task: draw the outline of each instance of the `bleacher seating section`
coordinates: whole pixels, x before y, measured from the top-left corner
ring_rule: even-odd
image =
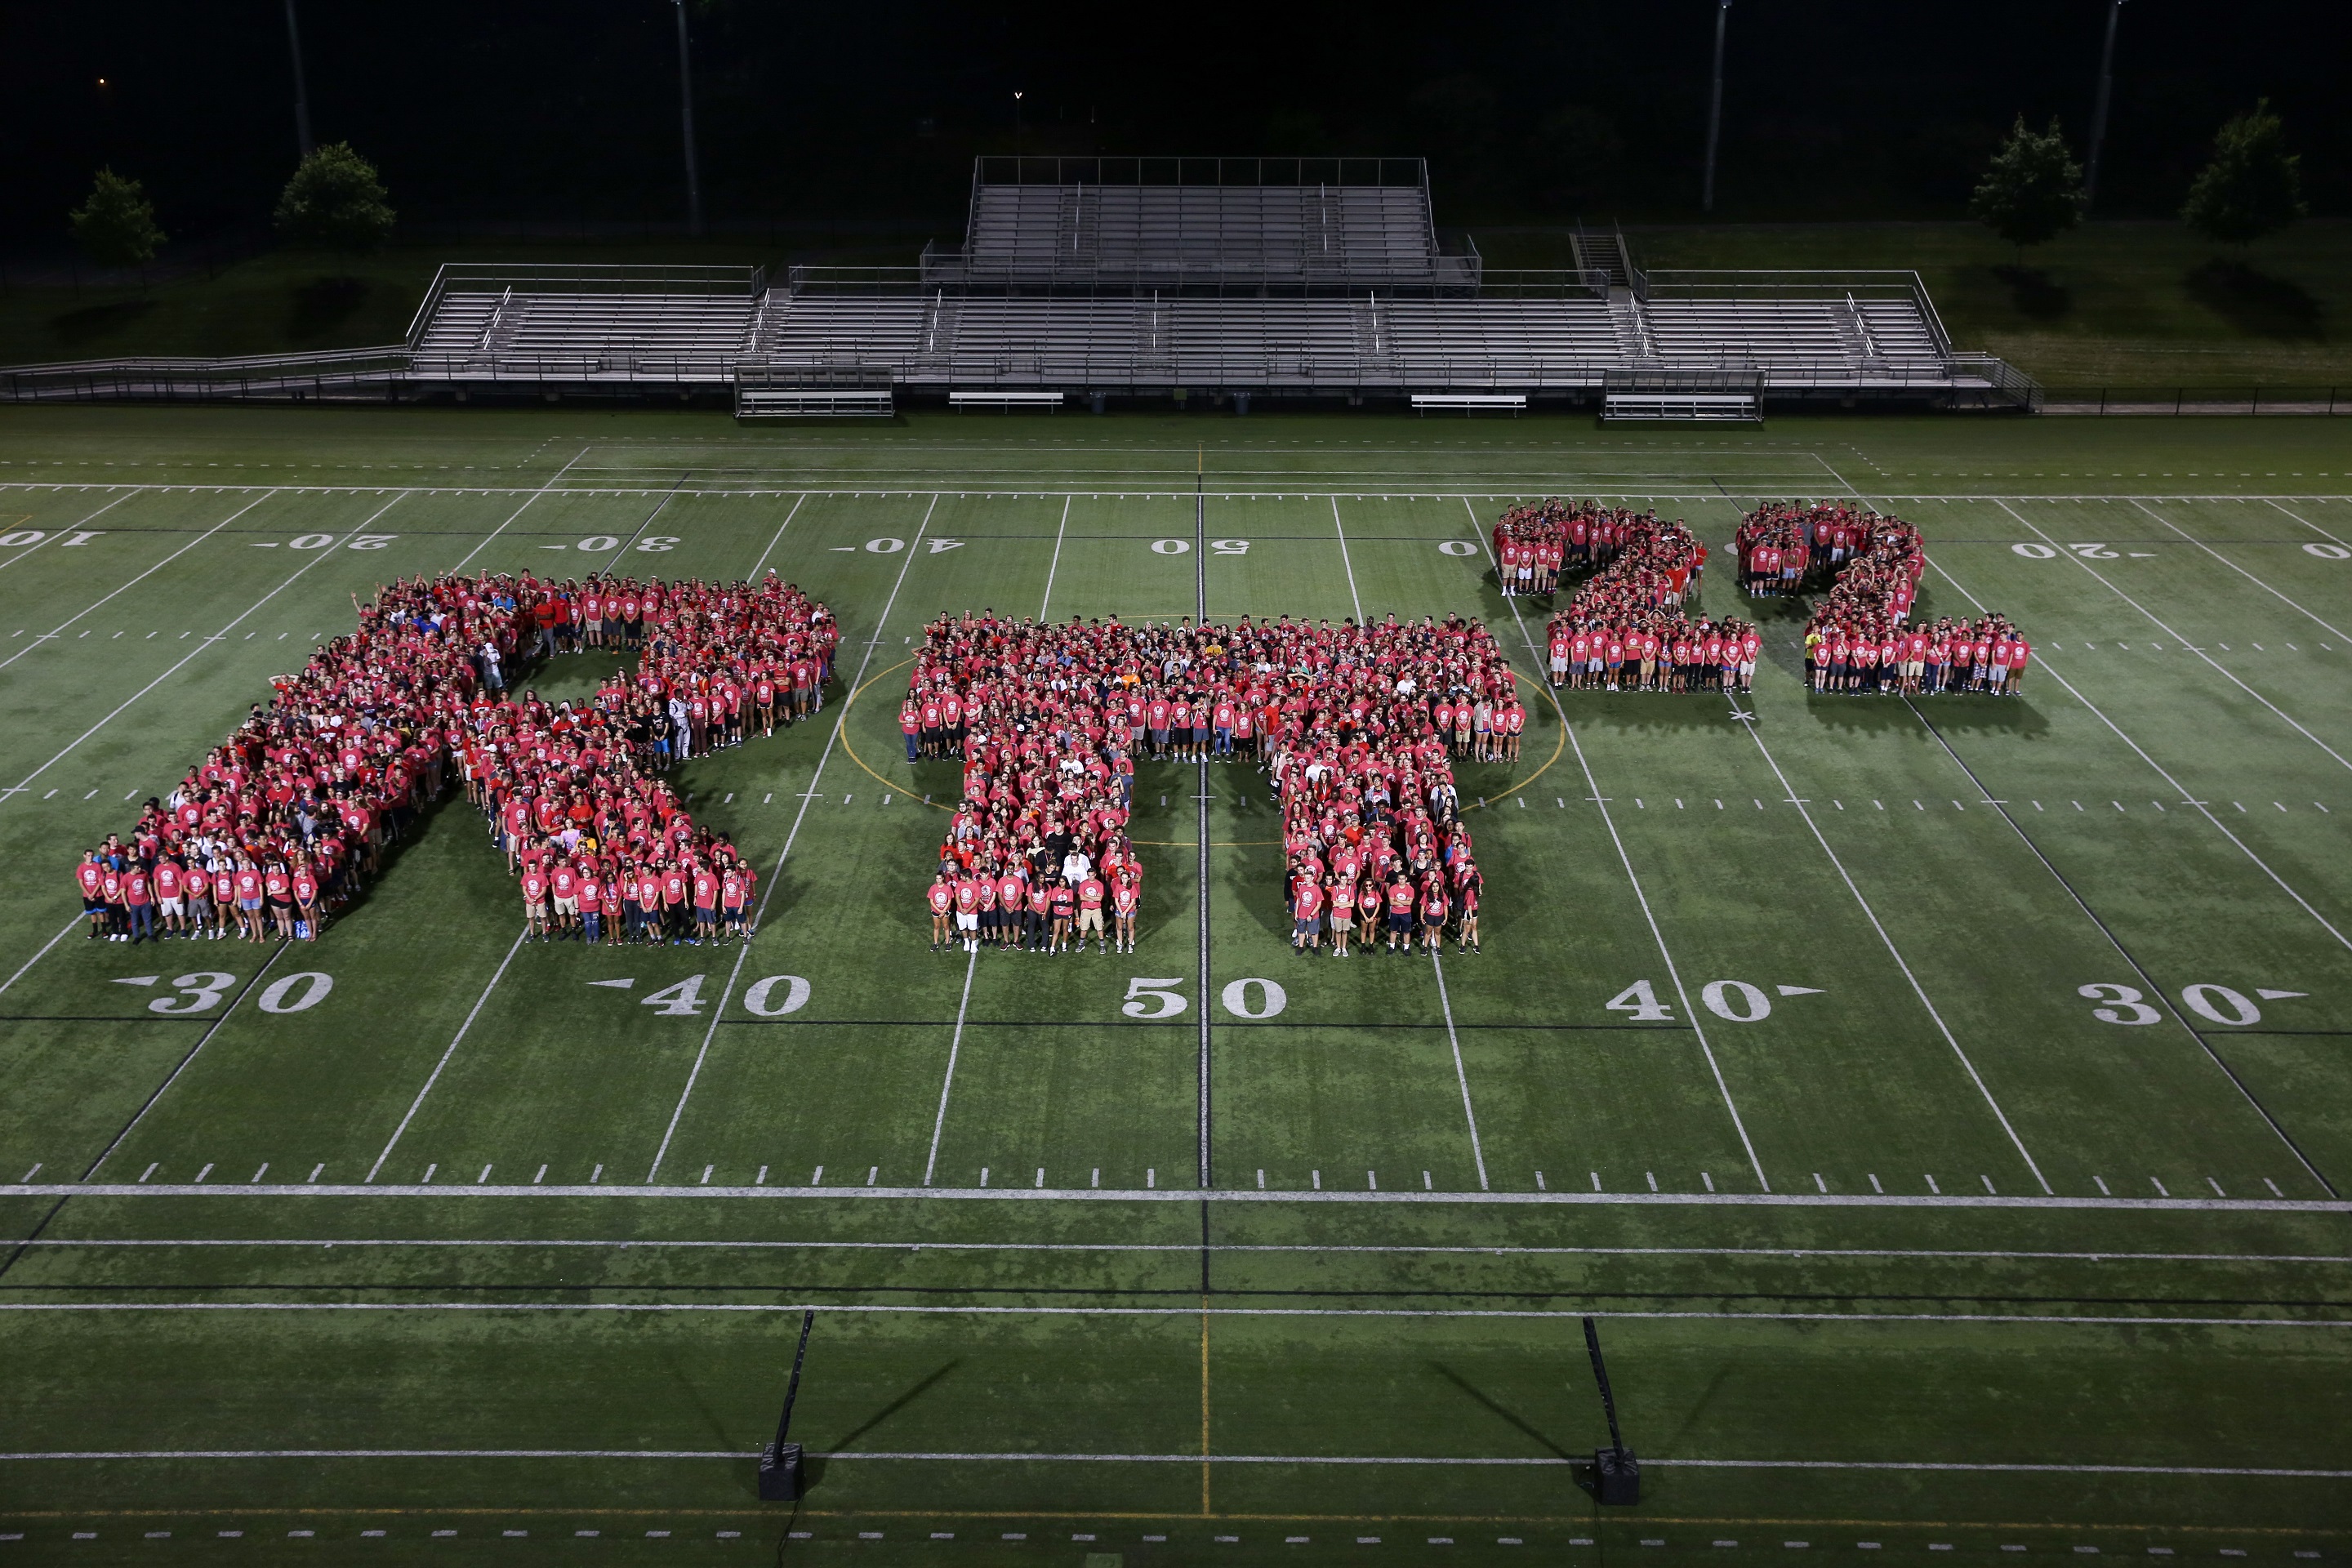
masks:
[[[1439,254],[1426,188],[1419,185],[1328,185],[1033,184],[977,184],[963,256],[969,280],[1109,275],[1138,279],[1241,278],[1269,280],[1427,279],[1435,275]]]
[[[1425,181],[1410,161],[1383,161],[1367,183],[1033,183],[1017,159],[1010,180],[976,179],[962,249],[925,253],[922,268],[835,273],[800,269],[778,288],[752,270],[593,268],[539,275],[488,264],[446,268],[404,347],[406,370],[330,371],[449,388],[478,383],[733,388],[745,410],[887,409],[891,389],[933,393],[1311,392],[1453,397],[1685,392],[1692,375],[1784,391],[1948,390],[2013,374],[1981,356],[1955,356],[1911,274],[1643,274],[1620,236],[1576,235],[1579,270],[1480,280],[1475,252],[1443,253]]]
[[[745,294],[519,291],[511,288],[497,293],[446,291],[413,347],[419,359],[479,363],[493,369],[501,362],[645,360],[707,363],[713,375],[748,350],[758,303]]]

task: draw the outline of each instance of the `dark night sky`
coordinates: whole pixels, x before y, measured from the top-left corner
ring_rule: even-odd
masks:
[[[1040,0],[982,5],[794,5],[696,0],[693,25],[705,184],[714,222],[820,217],[911,217],[954,235],[973,153],[1013,148],[1013,89],[1025,90],[1022,146],[1031,152],[1423,153],[1432,158],[1441,224],[1695,216],[1713,8],[1707,0],[1436,4],[1128,5]],[[378,163],[404,216],[417,219],[668,220],[681,216],[673,10],[661,0],[299,0],[317,136],[349,140]],[[1956,216],[1977,167],[2014,113],[2062,117],[2079,152],[2088,122],[2104,5],[2097,0],[1986,0],[1949,6],[1861,0],[1738,0],[1731,15],[1721,210],[1736,219]],[[0,2],[0,236],[12,246],[47,241],[101,162],[146,182],[168,225],[187,231],[261,222],[295,155],[282,0]],[[2156,216],[2174,210],[2219,121],[2266,92],[2284,115],[2315,211],[2352,211],[2344,40],[2316,0],[2258,0],[2236,6],[2134,0],[2125,11],[2103,211]]]

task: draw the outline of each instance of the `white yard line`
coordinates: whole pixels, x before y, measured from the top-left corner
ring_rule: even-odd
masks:
[[[1744,725],[1783,790],[1783,796],[1794,805],[1841,879],[1864,914],[1919,1002],[1983,1099],[2014,1148],[2045,1194],[2053,1190],[1965,1049],[1937,1009],[1801,797],[1796,796],[1794,789],[1762,739],[1760,719],[1749,719]],[[1736,699],[1731,703],[1735,714],[1739,710]]]
[[[813,1311],[839,1315],[1039,1318],[1236,1318],[1416,1320],[1514,1320],[1573,1322],[1582,1318],[1635,1321],[1758,1321],[1878,1325],[1891,1323],[1973,1324],[2064,1328],[2092,1326],[2145,1330],[2184,1327],[2352,1330],[2352,1319],[2247,1318],[2127,1315],[1606,1309],[1402,1308],[870,1304],[827,1300],[804,1302],[630,1302],[591,1300],[540,1301],[287,1301],[245,1300],[42,1302],[0,1300],[0,1312],[49,1313],[282,1312],[419,1313],[447,1312],[782,1315]],[[1175,1194],[1188,1204],[1201,1202],[1201,1192]]]
[[[87,1184],[103,1163],[120,1148],[159,1100],[195,1060],[249,992],[257,985],[272,965],[291,949],[292,943],[280,942],[210,1023],[200,1037],[97,1157],[86,1167],[81,1181]]]
[[[608,574],[615,569],[617,563],[640,539],[673,501],[682,493],[699,494],[703,492],[685,492],[683,489],[686,477],[690,470],[686,470],[661,496],[656,506],[644,517],[629,535],[619,542],[598,571]],[[642,498],[642,490],[635,492]]]
[[[2231,671],[2140,604],[2094,568],[2088,561],[2065,547],[2004,501],[1996,503],[2067,559],[2071,560],[2161,630],[2276,716],[2349,771],[2352,763]]]
[[[0,992],[5,992],[20,979],[79,924],[87,919],[87,915],[78,914],[69,919],[64,926],[12,975],[5,982],[0,982]]]
[[[2153,770],[2176,794],[2181,803],[2196,810],[2282,890],[2341,944],[2352,952],[2352,938],[2347,938],[2210,811],[2207,804],[2193,797],[2179,781],[2058,671],[2046,652],[2036,652],[2042,668],[2081,704]],[[1982,614],[1984,602],[1960,584],[1946,565],[1930,558],[1930,564]]]
[[[138,491],[126,489],[123,493],[86,515],[74,523],[64,525],[47,532],[45,537],[0,563],[0,570],[5,570],[19,563],[47,545],[61,538],[68,537],[112,508],[131,498]]]
[[[1995,798],[1942,732],[1937,731],[1907,695],[1902,700],[1922,725],[2051,877],[2150,992],[2162,1001],[2166,1012],[2197,1047],[2226,1078],[2322,1190],[2333,1196],[2339,1195],[2332,1184],[2321,1173],[2246,1084],[2180,1013],[2168,994],[2158,984],[2032,838],[2003,802]]]
[[[1588,786],[1589,797],[1595,802],[1676,994],[1685,1023],[1694,1035],[1763,1193],[1770,1194],[1771,1187],[1698,1017],[1629,855],[1574,729],[1549,680],[1549,655],[1532,641],[1512,595],[1504,596],[1535,665],[1534,682],[1545,692],[1568,739]],[[1465,496],[1465,506],[1470,516],[1472,531],[1491,564],[1501,570],[1475,511]]]
[[[2260,578],[2159,514],[2145,502],[2135,499],[2131,504],[2185,540],[2339,638],[2352,642],[2352,634],[2347,634],[2301,605]]]
[[[2347,542],[2336,535],[2330,532],[2289,509],[2274,499],[2265,497],[2261,499],[2285,515],[2326,539],[2339,545],[2347,545]]]
[[[103,605],[205,542],[258,505],[278,493],[275,489],[267,490],[192,540],[116,588],[64,620],[17,652],[0,661],[0,668],[5,668],[47,640],[53,639],[78,621]]]
[[[506,954],[398,1124],[363,1179],[372,1184],[415,1117],[513,960],[530,931],[527,921],[520,929]]]
[[[1106,1463],[1109,1464],[1478,1468],[1568,1468],[1590,1463],[1586,1458],[1556,1457],[1405,1455],[1373,1456],[1010,1451],[809,1450],[807,1457],[833,1461],[971,1463]],[[251,1449],[0,1451],[0,1462],[64,1461],[448,1458],[606,1459],[732,1462],[759,1458],[760,1450],[625,1449],[300,1448]],[[1644,1466],[1705,1468],[1959,1472],[2352,1479],[2352,1470],[2267,1467],[2204,1467],[1945,1461],[1671,1458],[1644,1452]]]
[[[751,569],[747,579],[756,585],[760,571],[763,567],[807,499],[807,494],[803,492],[797,497],[788,513]]]
[[[1066,496],[1053,554],[1049,562],[1049,570],[1043,595],[1038,617],[1041,623],[1047,620],[1047,611],[1058,566],[1058,559],[1066,535],[1069,512],[1073,498]]]
[[[1364,617],[1357,585],[1352,571],[1351,559],[1338,504],[1338,497],[1334,493],[1329,498],[1335,530],[1339,542],[1358,626],[1364,625]]]
[[[1431,955],[1438,990],[1481,1191],[1491,1190],[1465,1069],[1444,980],[1441,955],[1433,950]]]
[[[584,447],[530,495],[451,569],[451,575],[459,573],[478,555],[538,500],[541,498],[573,466],[586,457],[593,447]]]
[[[764,913],[818,790],[824,772],[844,731],[854,696],[865,685],[865,675],[889,620],[904,582],[918,554],[940,498],[934,496],[914,537],[908,542],[900,571],[868,640],[856,673],[845,689],[841,708],[783,847],[770,875],[754,914],[754,928],[764,922]],[[754,938],[747,937],[741,943],[721,995],[710,1013],[710,1021],[646,1178],[649,1185],[658,1173],[709,1052],[716,1030],[732,996]]]
[[[113,720],[215,644],[226,639],[230,632],[310,570],[331,556],[406,496],[404,490],[356,528],[342,534],[217,632],[201,640],[189,653],[127,699],[7,791],[0,793],[0,798],[21,793],[47,771]]]
[[[976,970],[977,946],[968,956],[967,973],[959,1007],[925,1167],[922,1184],[927,1188],[932,1185],[953,1080],[960,1054],[961,1038],[964,1029],[970,996]]]

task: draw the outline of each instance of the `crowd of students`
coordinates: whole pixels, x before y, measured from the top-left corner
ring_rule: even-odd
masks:
[[[1272,664],[1294,671],[1288,692],[1270,687],[1262,728],[1271,740],[1267,763],[1279,800],[1294,949],[1325,951],[1340,959],[1372,950],[1385,932],[1385,951],[1439,951],[1449,928],[1465,952],[1479,949],[1478,908],[1483,888],[1452,766],[1453,760],[1516,761],[1527,717],[1511,669],[1482,622],[1449,617],[1346,627],[1334,638],[1276,637]]]
[[[383,852],[456,775],[480,810],[522,891],[529,940],[693,942],[747,935],[755,875],[724,837],[697,824],[662,774],[674,764],[816,712],[838,637],[830,612],[772,573],[761,584],[592,579],[586,584],[543,582],[529,574],[401,579],[359,610],[359,629],[320,647],[164,797],[150,797],[129,837],[110,835],[75,870],[93,938],[313,941],[380,867]],[[551,702],[508,689],[507,672],[555,655],[605,647],[639,653],[637,667],[609,678],[586,702]]]
[[[1494,528],[1496,554],[1506,594],[1556,595],[1559,569],[1598,567],[1548,619],[1547,657],[1551,685],[1580,689],[1685,691],[1750,689],[1760,640],[1753,625],[1727,617],[1693,619],[1684,613],[1686,601],[1703,573],[1707,550],[1681,521],[1663,521],[1654,512],[1550,500],[1507,511]]]
[[[1050,953],[1082,950],[1089,935],[1106,951],[1134,952],[1143,871],[1127,831],[1138,760],[1248,762],[1268,773],[1281,813],[1294,946],[1319,949],[1327,929],[1340,956],[1368,908],[1378,910],[1398,942],[1432,944],[1450,927],[1475,951],[1479,879],[1460,818],[1452,758],[1515,759],[1527,714],[1491,633],[1459,617],[1365,626],[1243,617],[1233,625],[1124,623],[1114,617],[1050,625],[988,613],[941,617],[927,628],[900,716],[908,760],[961,759],[962,788],[926,894],[935,952],[988,946]]]
[[[1841,503],[1773,502],[1747,515],[1734,536],[1743,589],[1752,595],[1788,595],[1828,587],[1808,618],[1804,645],[1808,684],[1814,692],[1929,694],[1954,691],[2010,695],[2019,690],[2032,646],[2005,616],[1990,612],[1974,620],[1942,616],[1930,625],[1910,620],[1927,561],[1920,530],[1909,522]]]

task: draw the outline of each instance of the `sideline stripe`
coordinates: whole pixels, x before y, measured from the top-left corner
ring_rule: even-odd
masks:
[[[850,1200],[1171,1202],[1572,1205],[1641,1205],[1714,1207],[2024,1209],[2279,1214],[2352,1214],[2352,1200],[2024,1196],[1960,1194],[1929,1195],[1772,1193],[1524,1192],[1193,1189],[834,1187],[677,1184],[538,1185],[458,1184],[69,1184],[0,1183],[0,1198],[43,1195],[256,1197],[419,1196],[455,1199],[513,1196],[684,1199],[816,1197]]]
[[[1111,488],[1117,500],[1148,500],[1189,499],[1180,490],[1164,490],[1147,479],[1138,479],[1130,489],[1117,492],[1109,480],[1092,484],[1085,490],[1060,490],[1026,485],[1018,491],[992,489],[988,485],[1003,478],[1000,471],[947,470],[973,475],[950,489],[908,484],[888,475],[863,469],[851,471],[835,480],[830,492],[859,498],[894,493],[908,497],[953,496],[989,499],[1024,495],[1099,498]],[[1346,494],[1357,500],[1364,490],[1385,483],[1394,494],[1409,488],[1414,499],[1480,500],[1497,500],[1517,478],[1529,480],[1528,495],[1548,488],[1556,491],[1562,483],[1561,470],[1551,468],[1496,476],[1494,482],[1461,491],[1429,487],[1394,470],[1337,470],[1313,469],[1311,477],[1319,481],[1350,480],[1349,491],[1320,491],[1309,486],[1291,485],[1305,500],[1318,495]],[[2029,502],[2133,500],[2135,496],[2123,492],[2055,490],[2042,492],[1874,491],[1891,501],[1998,501],[2007,499]],[[242,490],[254,488],[231,481],[154,482],[0,479],[0,490],[117,489],[189,492]],[[2352,500],[2352,495],[2326,492],[2189,492],[2168,489],[2137,493],[2173,501],[2263,502]],[[794,482],[787,484],[753,479],[735,488],[678,489],[677,493],[690,496],[750,497],[778,495],[816,488],[804,482],[814,472],[804,466],[772,471]],[[1576,484],[1575,492],[1599,499],[1700,501],[1720,498],[1715,489],[1682,489],[1652,486],[1640,489]],[[404,487],[421,495],[527,494],[523,484],[480,483],[467,485],[414,485]],[[1809,470],[1802,474],[1784,472],[1759,475],[1730,473],[1722,478],[1738,480],[1754,494],[1759,485],[1777,494],[1814,475]],[[389,489],[368,479],[330,484],[278,485],[272,488],[286,494],[331,494]],[[635,495],[648,489],[646,479],[632,477],[611,486],[578,481],[555,493],[598,496]],[[1224,501],[1264,498],[1281,471],[1268,471],[1267,483],[1252,489],[1204,493]],[[1166,456],[1181,452],[1181,447],[1143,449],[1151,455]],[[1710,454],[1688,447],[1679,455],[1705,457]],[[1085,448],[1089,455],[1100,455],[1102,448]],[[1476,449],[1454,448],[1455,452],[1477,454]],[[619,441],[608,438],[603,445],[617,445]],[[1818,454],[1807,453],[1822,463]]]
[[[1141,1318],[1243,1318],[1578,1321],[1586,1318],[1639,1321],[1761,1321],[1869,1325],[1893,1323],[1990,1324],[2008,1326],[2159,1328],[2197,1327],[2352,1330],[2352,1319],[2188,1317],[2166,1314],[2122,1315],[1999,1313],[1744,1311],[1687,1310],[1239,1307],[1205,1306],[1018,1306],[799,1302],[421,1301],[105,1301],[85,1302],[0,1302],[0,1313],[318,1312],[398,1313],[457,1312],[776,1315],[814,1312],[881,1316]]]
[[[41,1238],[29,1239],[25,1246],[87,1249],[205,1247],[361,1248],[537,1248],[759,1250],[864,1250],[898,1252],[1196,1253],[1200,1243],[862,1241],[759,1239],[263,1237],[157,1238]],[[1212,1243],[1209,1252],[1323,1255],[1462,1255],[1500,1257],[1690,1257],[1825,1261],[1901,1259],[2085,1261],[2097,1263],[2206,1262],[2234,1264],[2352,1264],[2352,1256],[1875,1248],[1547,1247],[1538,1246]]]
[[[1232,1464],[1259,1466],[1390,1466],[1507,1468],[1564,1468],[1587,1466],[1591,1460],[1575,1457],[1358,1456],[812,1450],[807,1457],[833,1461],[985,1463]],[[760,1458],[760,1450],[380,1448],[360,1449],[310,1448],[236,1450],[0,1451],[0,1462],[121,1460],[398,1458],[639,1459],[739,1462]],[[2352,1479],[2352,1470],[2294,1468],[2010,1463],[2003,1462],[1665,1458],[1643,1456],[1644,1466],[1697,1468],[2180,1476]]]

